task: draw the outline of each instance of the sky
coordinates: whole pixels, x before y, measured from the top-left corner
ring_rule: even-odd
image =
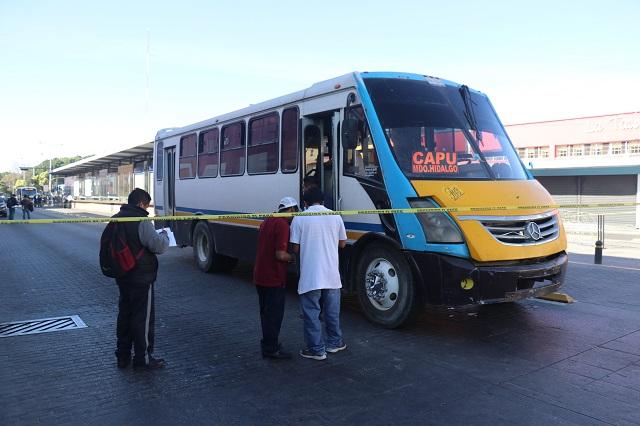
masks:
[[[0,171],[16,170],[18,166],[30,166],[52,157],[101,154],[149,142],[160,128],[182,126],[305,88],[314,83],[354,71],[401,71],[432,75],[465,84],[488,95],[504,124],[509,124],[640,111],[640,0],[490,1],[373,0],[275,1],[172,1],[0,0]]]

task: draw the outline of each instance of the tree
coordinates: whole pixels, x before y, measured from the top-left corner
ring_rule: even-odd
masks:
[[[21,177],[21,173],[9,172],[2,172],[0,175],[0,193],[11,193],[15,186],[15,182]]]
[[[51,160],[51,169],[55,169],[63,166],[80,160],[88,157],[77,156],[72,157],[56,157]],[[49,160],[44,160],[44,161],[33,167],[37,170],[49,170]]]
[[[33,180],[34,180],[35,185],[39,188],[43,188],[44,185],[48,185],[49,179],[49,175],[48,171],[43,171],[41,172],[36,174],[36,175]]]

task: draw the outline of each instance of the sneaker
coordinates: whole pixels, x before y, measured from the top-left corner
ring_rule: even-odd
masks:
[[[313,352],[308,349],[304,349],[299,352],[302,357],[305,358],[317,360],[325,360],[326,358],[326,353],[317,353]]]
[[[292,358],[292,354],[283,350],[281,348],[274,352],[269,352],[263,351],[262,353],[262,357],[264,358],[279,359],[288,359]]]
[[[343,343],[341,346],[335,347],[327,347],[326,350],[329,353],[336,353],[346,349],[347,347],[347,345]]]
[[[133,366],[134,369],[145,370],[152,370],[164,368],[166,364],[164,360],[164,359],[149,357],[149,362],[146,364],[138,364],[134,363]]]

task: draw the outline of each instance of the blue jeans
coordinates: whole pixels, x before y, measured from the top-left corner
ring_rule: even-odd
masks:
[[[304,293],[300,295],[300,299],[304,323],[304,338],[307,349],[317,354],[324,354],[326,351],[326,347],[339,347],[343,345],[342,335],[339,318],[341,289],[322,289]],[[324,322],[324,326],[325,336],[323,336],[323,328],[320,319],[321,306],[319,302],[322,297],[322,311]]]
[[[9,215],[8,220],[14,220],[15,214],[15,207],[10,207],[9,210]]]
[[[30,215],[30,211],[28,209],[24,208],[23,209],[23,220],[27,219],[31,219]]]

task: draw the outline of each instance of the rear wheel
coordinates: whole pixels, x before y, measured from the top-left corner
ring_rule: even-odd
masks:
[[[195,227],[193,235],[193,249],[194,259],[199,269],[205,272],[227,272],[233,269],[237,263],[237,259],[226,256],[216,253],[213,235],[210,228],[206,222],[200,221]]]
[[[364,249],[359,259],[356,275],[356,284],[359,300],[365,314],[369,320],[388,328],[396,328],[413,320],[421,307],[421,297],[414,281],[410,266],[402,254],[397,250],[385,244],[373,244]]]

